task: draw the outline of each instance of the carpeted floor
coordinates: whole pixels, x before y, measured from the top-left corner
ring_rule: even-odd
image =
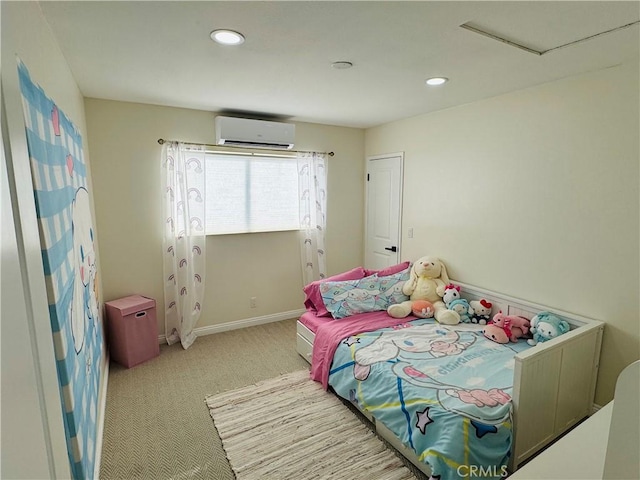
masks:
[[[186,352],[180,345],[162,345],[159,357],[131,369],[126,369],[114,363],[110,365],[100,476],[101,480],[126,480],[133,479],[156,480],[180,480],[195,479],[234,480],[234,476],[205,402],[205,397],[310,367],[296,352],[296,336],[295,319],[200,337]],[[406,461],[405,465],[419,478],[427,478]]]
[[[308,364],[295,352],[295,319],[258,326],[201,337],[186,352],[180,345],[162,346],[159,357],[131,369],[126,369],[114,363],[110,366],[100,477],[104,480],[146,479],[151,480],[176,479],[210,479],[233,480],[234,476],[204,401],[206,396],[248,385],[289,372],[308,368]]]

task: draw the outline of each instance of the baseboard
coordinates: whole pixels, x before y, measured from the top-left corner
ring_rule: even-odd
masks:
[[[103,442],[104,427],[106,416],[106,404],[108,383],[110,359],[108,349],[105,355],[105,364],[103,370],[103,375],[100,388],[100,397],[98,409],[97,426],[95,452],[94,474],[92,478],[96,479],[100,478],[101,457]]]
[[[243,328],[274,322],[300,317],[305,311],[304,309],[300,309],[290,311],[250,318],[213,325],[195,328],[194,333],[198,336],[203,336]],[[166,343],[166,335],[159,335],[158,340],[160,344]]]

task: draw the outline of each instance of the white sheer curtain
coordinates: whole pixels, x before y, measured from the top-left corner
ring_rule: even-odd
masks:
[[[301,228],[300,232],[303,279],[305,285],[319,279],[326,277],[325,238],[327,187],[326,181],[327,177],[326,155],[320,153],[312,152],[304,153],[300,152],[298,157],[300,221]]]
[[[205,153],[203,148],[182,143],[170,142],[164,144],[162,154],[163,220],[164,224],[163,255],[165,326],[165,333],[168,344],[172,344],[180,341],[185,350],[195,341],[194,328],[200,316],[203,300],[205,277],[205,204],[204,200],[205,184]]]

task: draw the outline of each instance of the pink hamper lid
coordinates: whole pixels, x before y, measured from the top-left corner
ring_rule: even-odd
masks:
[[[117,309],[121,311],[122,316],[126,316],[140,311],[155,307],[155,300],[139,295],[133,295],[112,301],[106,302],[106,306]]]

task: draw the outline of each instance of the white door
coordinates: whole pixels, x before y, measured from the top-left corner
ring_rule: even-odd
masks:
[[[402,203],[403,161],[403,153],[368,157],[367,162],[366,215],[365,256],[365,267],[371,269],[380,269],[400,262],[401,217]]]

